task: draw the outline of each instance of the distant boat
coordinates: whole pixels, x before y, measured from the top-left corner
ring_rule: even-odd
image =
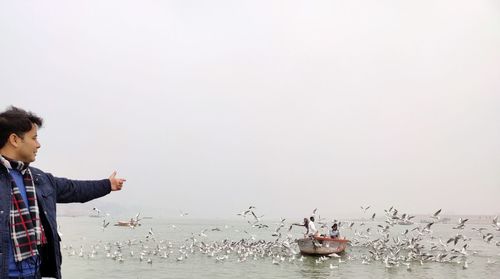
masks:
[[[397,223],[400,225],[411,225],[415,223],[409,220],[401,220]]]
[[[438,220],[433,219],[429,220],[430,219],[423,219],[419,221],[422,223],[443,223],[445,224],[451,221],[451,218],[445,217],[443,218],[442,218]]]
[[[141,226],[141,225],[138,221],[134,220],[129,220],[131,221],[119,221],[114,224],[114,226],[120,226],[131,227],[133,228],[137,226]]]
[[[301,253],[307,255],[314,255],[325,256],[329,255],[333,253],[340,253],[344,252],[347,247],[348,242],[351,242],[344,238],[317,237],[311,237],[309,238],[303,238],[297,240],[299,248]]]
[[[140,214],[140,212],[136,214],[135,218],[130,218],[130,220],[128,221],[119,221],[113,225],[116,226],[124,226],[132,228],[134,228],[142,225],[138,222],[143,219],[139,218]]]

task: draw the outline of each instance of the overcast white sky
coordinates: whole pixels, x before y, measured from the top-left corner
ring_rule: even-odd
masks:
[[[0,109],[15,105],[39,114],[47,122],[39,134],[42,148],[34,165],[58,176],[82,179],[105,178],[115,169],[128,180],[122,192],[112,194],[83,208],[96,205],[133,212],[141,210],[147,215],[177,216],[180,209],[200,218],[230,218],[250,205],[266,216],[301,218],[318,206],[322,215],[332,217],[361,215],[360,205],[371,205],[378,213],[393,205],[406,212],[427,214],[443,207],[443,213],[498,214],[500,208],[500,1],[268,1],[2,1],[0,5]]]

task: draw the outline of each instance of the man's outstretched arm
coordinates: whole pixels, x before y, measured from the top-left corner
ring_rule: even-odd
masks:
[[[108,179],[96,180],[72,180],[64,178],[52,177],[54,182],[57,193],[57,203],[85,202],[101,197],[110,193],[110,191],[120,191],[126,179],[116,177],[116,171],[114,171]]]

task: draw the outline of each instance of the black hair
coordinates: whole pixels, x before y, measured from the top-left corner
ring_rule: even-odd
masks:
[[[43,119],[32,113],[16,107],[10,106],[5,111],[0,113],[0,148],[4,147],[10,135],[14,133],[20,137],[24,137],[25,133],[29,132],[34,124],[38,126],[39,128],[42,127]]]
[[[314,220],[314,216],[312,216],[311,215],[310,220],[314,222],[315,218]]]

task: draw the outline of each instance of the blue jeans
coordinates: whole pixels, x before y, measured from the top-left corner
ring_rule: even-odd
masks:
[[[22,277],[24,276],[14,277],[9,277],[9,279],[41,279],[41,275],[40,274],[36,274],[34,275],[26,276]]]

